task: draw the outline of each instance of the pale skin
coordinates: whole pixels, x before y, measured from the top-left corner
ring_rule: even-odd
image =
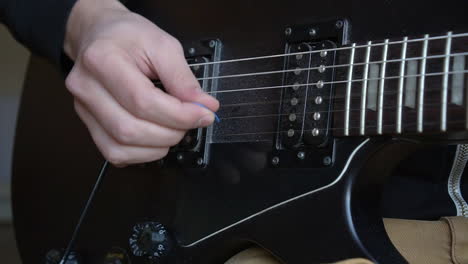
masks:
[[[160,159],[167,155],[169,148],[177,144],[189,129],[208,126],[214,122],[214,112],[219,109],[219,101],[202,91],[197,80],[192,73],[186,61],[179,41],[140,15],[131,12],[117,0],[79,0],[72,9],[67,25],[64,47],[65,53],[76,63],[66,79],[66,86],[74,97],[75,110],[88,129],[96,145],[107,160],[117,166],[148,162]],[[166,92],[154,86],[151,80],[159,79],[164,85]],[[208,109],[193,104],[193,101],[205,105]]]

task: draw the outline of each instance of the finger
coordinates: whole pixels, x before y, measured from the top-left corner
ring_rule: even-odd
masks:
[[[153,84],[140,70],[132,61],[132,59],[126,56],[115,55],[110,59],[102,59],[99,66],[92,64],[84,58],[82,63],[85,64],[89,72],[93,72],[108,91],[121,105],[135,116],[142,119],[168,127],[185,130],[198,127],[207,126],[213,122],[214,116],[211,111],[188,102],[183,102],[177,98],[166,93],[159,89],[155,88]]]
[[[168,153],[168,148],[153,148],[130,146],[126,146],[118,143],[107,133],[86,109],[82,104],[75,100],[75,109],[80,118],[81,118],[87,127],[95,143],[100,151],[108,161],[115,165],[120,166],[154,161],[163,158]]]
[[[204,105],[214,112],[218,110],[219,106],[219,102],[213,97],[205,93],[201,90],[199,82],[196,79],[186,61],[183,51],[179,42],[171,37],[171,41],[163,41],[159,49],[150,49],[148,56],[152,65],[154,65],[154,69],[159,77],[164,86],[169,93],[184,102],[197,102]]]
[[[101,125],[106,131],[110,135],[118,142],[125,145],[131,145],[147,147],[168,147],[176,145],[180,141],[184,135],[185,131],[170,128],[136,118],[126,111],[122,106],[118,104],[112,96],[96,81],[84,74],[80,74],[80,82],[78,88],[70,89],[74,96],[80,100],[86,107],[90,113]]]

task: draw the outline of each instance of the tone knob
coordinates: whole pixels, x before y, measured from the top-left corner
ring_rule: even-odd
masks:
[[[129,240],[130,247],[134,256],[145,257],[157,263],[159,260],[163,259],[169,255],[173,249],[174,245],[173,240],[165,227],[161,224],[157,222],[143,222],[135,225],[133,229],[133,233]]]

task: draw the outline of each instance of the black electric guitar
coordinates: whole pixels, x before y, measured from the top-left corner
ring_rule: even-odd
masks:
[[[227,1],[158,1],[140,0],[127,3],[131,9],[145,16],[181,40],[191,67],[205,90],[218,98],[221,104],[218,114],[221,121],[208,128],[190,131],[163,161],[109,171],[78,237],[75,252],[79,263],[106,263],[105,258],[122,256],[123,263],[222,263],[235,253],[252,246],[261,246],[286,264],[325,263],[353,257],[364,257],[379,263],[407,263],[389,240],[382,223],[381,200],[382,189],[393,168],[404,158],[425,143],[454,143],[467,141],[468,25],[466,0],[429,1],[378,1],[374,0],[282,1],[251,0]],[[14,162],[13,195],[14,216],[18,246],[24,263],[45,263],[66,246],[93,184],[102,160],[86,130],[73,111],[71,96],[67,94],[61,74],[39,59],[33,58],[27,75],[18,124]]]

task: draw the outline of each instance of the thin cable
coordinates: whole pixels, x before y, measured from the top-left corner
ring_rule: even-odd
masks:
[[[95,195],[99,189],[101,185],[102,180],[106,173],[108,168],[109,162],[106,160],[101,168],[100,172],[92,190],[92,191],[82,212],[78,221],[71,238],[60,262],[60,264],[66,264],[67,261],[76,241],[76,239],[80,229],[83,222],[86,217],[90,207],[94,199]]]
[[[243,58],[209,62],[189,64],[189,66],[198,66],[220,64],[238,62],[242,62],[255,60],[259,60],[273,58],[283,57],[296,55],[303,54],[307,54],[318,53],[322,51],[335,51],[352,49],[349,47],[342,47],[338,48],[335,48],[318,50],[292,53],[261,56]],[[436,36],[428,38],[421,38],[413,39],[388,42],[388,45],[391,45],[405,43],[419,42],[423,41],[427,39],[430,40],[434,40],[447,38],[447,35],[443,35],[439,36]],[[355,46],[355,48],[367,48],[368,46],[372,47],[385,45],[385,43],[375,43],[371,44],[359,45]],[[467,37],[468,33],[461,33],[459,34],[453,34],[451,38]]]
[[[332,65],[321,67],[322,66],[303,68],[298,68],[283,70],[267,71],[261,72],[247,73],[227,75],[197,78],[198,81],[219,79],[238,78],[254,76],[268,75],[284,73],[299,71],[319,70],[320,68],[329,69],[337,68],[341,67],[358,66],[370,64],[378,64],[384,61],[369,61],[371,62],[350,63],[346,64]],[[395,59],[387,60],[386,63],[392,63],[397,62],[430,59],[446,58],[448,56],[444,54],[434,55],[422,57],[414,57],[403,59]],[[464,56],[468,55],[468,52],[464,52],[462,53],[453,53],[449,55],[449,57]]]

